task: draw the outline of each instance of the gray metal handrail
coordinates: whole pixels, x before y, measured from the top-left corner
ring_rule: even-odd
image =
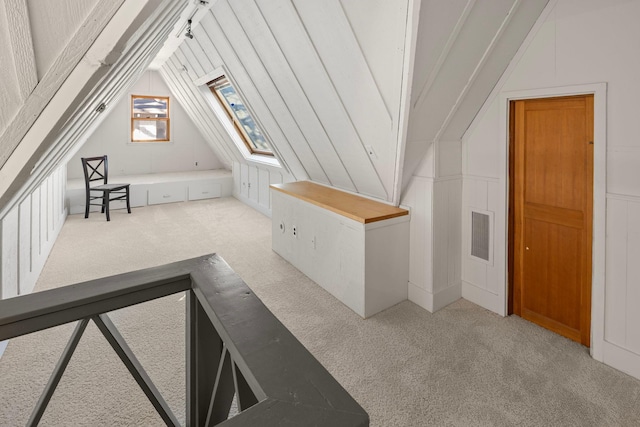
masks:
[[[75,321],[79,321],[29,421],[29,425],[37,425],[89,321],[94,321],[168,426],[180,424],[118,331],[105,313],[121,308],[180,292],[187,291],[186,341],[186,426],[338,426],[353,427],[370,425],[368,415],[361,407],[265,306],[223,259],[215,254],[86,282],[0,301],[0,341]],[[239,413],[232,418],[228,418],[234,395],[237,399]]]

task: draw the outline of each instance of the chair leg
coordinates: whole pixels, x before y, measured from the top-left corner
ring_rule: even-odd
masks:
[[[102,200],[101,213],[105,213],[105,207],[107,202],[109,198],[109,194],[105,191],[104,190]]]
[[[85,210],[85,214],[84,219],[88,218],[90,205],[89,191],[86,191]]]
[[[109,192],[105,192],[105,197],[103,200],[103,209],[106,209],[106,217],[107,221],[110,221],[110,209],[109,205],[110,199],[110,194]]]
[[[126,189],[126,200],[127,210],[130,215],[131,212],[129,192],[129,186],[127,186]]]

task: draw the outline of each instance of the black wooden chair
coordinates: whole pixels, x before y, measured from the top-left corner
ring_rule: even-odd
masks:
[[[110,202],[116,200],[126,200],[127,212],[131,213],[129,193],[129,188],[130,184],[108,184],[108,160],[106,154],[104,156],[81,158],[84,173],[86,196],[85,218],[89,217],[89,209],[91,205],[97,206],[101,206],[101,213],[106,213],[106,219],[110,222]],[[91,187],[92,181],[103,181],[103,184]],[[101,198],[100,204],[90,202]]]

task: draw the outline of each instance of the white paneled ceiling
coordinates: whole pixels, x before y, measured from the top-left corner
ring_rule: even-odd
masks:
[[[220,67],[224,68],[247,101],[282,161],[297,179],[307,179],[391,202],[399,200],[400,180],[407,181],[433,141],[444,138],[459,140],[549,0],[423,0],[417,9],[413,0],[244,0],[240,1],[218,0],[202,18],[191,39],[186,39],[161,70],[170,85],[186,95],[183,99],[194,112],[208,103],[194,84]],[[412,74],[408,135],[405,139],[400,131],[403,99],[402,81]],[[214,145],[224,146],[227,153],[238,151],[218,123],[199,123],[201,129],[210,128]],[[414,10],[420,10],[415,49],[411,49],[412,34],[407,34]],[[416,52],[413,70],[405,70],[405,54]],[[214,114],[198,113],[203,119],[216,121]]]
[[[437,140],[447,141],[454,140],[459,141],[513,57],[549,0],[452,0],[445,2],[438,0],[422,0],[414,71],[409,126],[403,174],[403,179],[405,186],[432,143]]]
[[[77,112],[75,121],[47,136],[46,146],[61,146],[55,154],[46,154],[41,163],[50,166],[59,161],[93,128],[93,104],[100,97],[111,100],[123,91],[167,39],[174,45],[157,62],[164,79],[225,164],[245,160],[213,112],[203,84],[214,71],[223,69],[248,104],[254,117],[269,139],[282,165],[297,179],[307,179],[397,204],[402,188],[435,140],[459,140],[469,125],[549,0],[213,0],[203,3],[194,0],[168,1],[153,0],[147,4],[158,11],[172,9],[171,16],[162,15],[162,21],[147,27],[133,38],[130,29],[121,29],[124,40],[146,37],[143,47],[127,45],[128,67],[111,67],[109,80],[96,81],[92,97],[74,100],[87,111]],[[193,18],[193,39],[181,37],[186,18]],[[11,184],[14,193],[17,185],[26,181],[30,164],[22,167],[21,177]],[[102,92],[110,84],[114,87],[108,94]],[[131,0],[108,0],[128,4]],[[96,2],[95,9],[108,2]],[[174,39],[183,39],[178,47]],[[0,56],[8,54],[0,48]]]
[[[146,68],[160,48],[187,2],[171,0],[150,0],[146,2],[135,0],[106,0],[97,2],[84,22],[78,23],[79,28],[66,43],[48,70],[27,97],[20,101],[13,119],[8,122],[0,135],[0,216],[15,204],[23,194],[28,194],[47,177],[55,167],[64,162],[93,131],[102,118],[97,108],[102,104],[108,106],[119,99]],[[60,22],[50,21],[48,25],[59,25]]]
[[[251,0],[239,1],[219,0],[201,20],[192,40],[185,40],[171,60],[163,66],[163,75],[171,80],[176,68],[185,67],[192,82],[223,66],[247,101],[283,161],[297,179],[307,179],[388,201],[392,200],[399,146],[398,139],[406,24],[408,17],[408,1],[332,0],[325,1],[291,0]],[[184,79],[177,79],[169,85],[188,84]],[[203,104],[202,100],[192,99],[193,108]],[[229,144],[228,138],[222,138],[221,144]],[[236,150],[232,143],[227,149]]]

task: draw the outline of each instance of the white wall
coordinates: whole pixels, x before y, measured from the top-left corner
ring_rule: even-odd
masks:
[[[388,201],[394,199],[396,167],[400,157],[399,130],[402,121],[400,116],[407,22],[409,17],[409,0],[388,1],[380,0],[335,0],[319,2],[292,0],[251,0],[242,2],[223,0],[216,2],[193,30],[194,39],[186,40],[162,68],[162,73],[185,93],[194,92],[195,84],[222,66],[251,108],[254,117],[268,136],[281,163],[298,180],[308,179]],[[211,114],[201,111],[199,127],[209,128],[215,143],[236,157],[238,151],[229,138],[219,134],[220,126]],[[194,111],[207,103],[197,94],[186,97]]]
[[[170,91],[160,74],[154,71],[146,71],[121,100],[104,112],[108,115],[68,163],[68,179],[82,179],[83,175],[80,158],[107,154],[109,158],[110,175],[125,175],[216,169],[224,167],[183,108]],[[130,94],[170,96],[171,143],[130,143]]]
[[[64,167],[59,167],[48,177],[30,194],[26,196],[0,220],[0,300],[30,293],[34,286],[65,220],[67,214],[64,203],[66,183],[66,171]]]
[[[594,143],[606,145],[606,248],[594,247],[594,256],[603,249],[606,262],[606,274],[602,292],[598,292],[599,281],[594,279],[592,330],[593,356],[640,379],[640,271],[637,267],[640,251],[640,140],[637,136],[637,126],[640,65],[640,28],[636,22],[640,12],[640,0],[557,0],[529,44],[522,45],[518,60],[503,78],[503,84],[485,106],[463,139],[463,166],[464,180],[463,213],[473,206],[495,212],[494,245],[494,267],[472,261],[465,250],[463,258],[463,296],[497,312],[506,303],[498,295],[504,292],[506,277],[505,259],[506,255],[506,178],[505,161],[502,157],[507,143],[503,126],[506,121],[501,115],[506,109],[499,103],[512,93],[535,89],[560,88],[573,85],[585,85],[605,82],[607,86],[604,111],[596,111],[596,122],[606,123],[606,136]],[[469,231],[465,221],[463,247],[469,242]],[[605,200],[596,200],[594,204],[604,206]]]
[[[271,192],[269,188],[270,184],[277,184],[295,181],[294,177],[289,174],[281,168],[277,168],[237,162],[233,162],[233,180],[234,184],[233,193],[234,197],[264,214],[271,217]]]
[[[461,218],[462,186],[460,141],[440,141],[431,145],[408,184],[403,196],[402,205],[411,209],[410,235],[410,251],[408,295],[410,300],[431,312],[438,310],[461,297]]]

